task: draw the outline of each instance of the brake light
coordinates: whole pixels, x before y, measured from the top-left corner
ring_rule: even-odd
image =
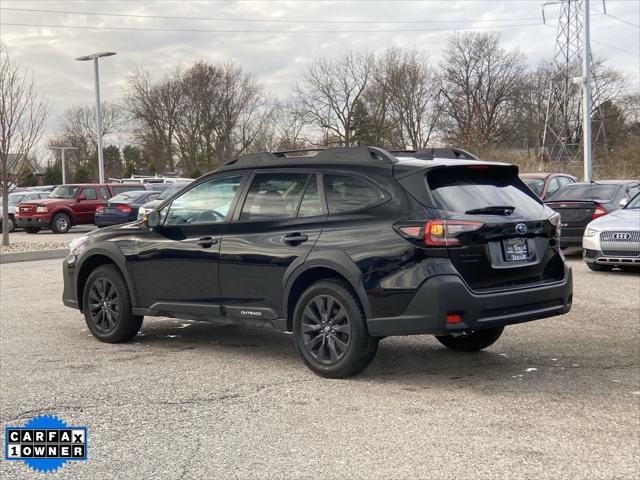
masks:
[[[400,232],[402,236],[424,241],[425,245],[430,246],[451,246],[460,244],[458,237],[460,234],[479,230],[484,224],[480,222],[465,221],[459,220],[445,220],[437,219],[428,221],[425,225],[407,225],[394,227]]]
[[[131,212],[131,208],[127,205],[121,204],[117,206],[118,209],[124,213],[129,213]]]
[[[607,214],[608,213],[604,207],[600,205],[597,205],[594,211],[592,216],[592,220],[603,216]]]
[[[450,246],[459,244],[458,235],[478,230],[484,225],[480,222],[465,221],[447,220],[431,220],[426,224],[424,238],[425,244],[429,246]]]
[[[104,210],[104,206],[100,205],[99,204],[96,208],[96,213],[102,213]]]
[[[462,323],[462,316],[459,314],[451,314],[451,313],[446,315],[446,323],[449,324],[455,324]]]

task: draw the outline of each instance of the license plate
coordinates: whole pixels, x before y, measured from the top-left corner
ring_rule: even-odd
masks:
[[[503,240],[503,245],[505,256],[506,261],[510,262],[515,261],[520,261],[527,260],[528,256],[528,248],[527,244],[526,239],[522,238],[515,238]]]

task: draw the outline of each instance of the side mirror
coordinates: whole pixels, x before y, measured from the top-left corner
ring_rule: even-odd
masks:
[[[83,201],[87,200],[87,199],[86,195],[81,195],[78,197],[78,201]]]
[[[152,229],[157,227],[160,223],[161,218],[160,214],[157,210],[153,210],[145,215],[145,220],[144,220],[147,226]]]
[[[623,208],[629,203],[630,199],[628,198],[624,198],[619,201],[619,205],[622,209]]]

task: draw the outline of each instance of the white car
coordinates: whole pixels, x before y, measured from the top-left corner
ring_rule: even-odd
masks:
[[[598,271],[610,270],[614,267],[618,267],[624,270],[635,270],[640,271],[640,194],[638,194],[621,209],[590,222],[586,227],[583,238],[583,251],[584,259],[590,269]]]

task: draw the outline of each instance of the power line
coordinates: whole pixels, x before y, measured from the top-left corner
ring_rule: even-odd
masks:
[[[620,48],[613,45],[602,42],[596,41],[592,39],[591,38],[590,43],[596,44],[604,47],[619,51],[619,52],[623,53],[637,57],[640,57],[640,54],[623,49]]]
[[[619,21],[626,24],[636,28],[640,29],[640,25],[636,24],[633,23],[626,20],[610,14],[606,13],[605,14],[606,16]]]
[[[532,21],[538,20],[538,17],[513,18],[503,19],[490,19],[482,20],[478,19],[464,20],[315,20],[293,19],[267,19],[245,18],[215,17],[201,17],[157,15],[88,12],[57,10],[52,10],[0,7],[0,10],[4,10],[17,12],[46,13],[79,15],[136,18],[163,19],[207,21],[240,22],[269,23],[307,23],[330,24],[427,24],[450,23],[493,22]]]
[[[18,26],[52,28],[59,28],[95,30],[129,31],[174,32],[211,33],[232,33],[255,34],[267,33],[272,34],[327,34],[331,33],[335,34],[346,33],[396,33],[419,32],[444,31],[473,30],[511,28],[534,26],[543,26],[543,23],[516,24],[496,25],[488,26],[437,28],[411,29],[380,29],[358,30],[259,30],[213,29],[196,29],[190,28],[186,29],[166,28],[117,27],[66,25],[1,22],[0,26]]]

